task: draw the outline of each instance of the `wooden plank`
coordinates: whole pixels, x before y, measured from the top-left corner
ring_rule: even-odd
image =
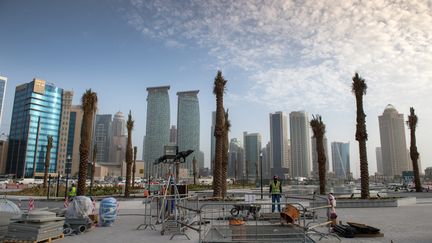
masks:
[[[62,239],[64,238],[64,234],[61,234],[61,235],[53,237],[52,237],[38,241],[26,240],[20,240],[6,239],[2,242],[7,243],[48,243],[53,242],[57,240]]]

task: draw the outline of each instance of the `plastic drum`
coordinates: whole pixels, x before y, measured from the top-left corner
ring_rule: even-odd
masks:
[[[110,198],[105,198],[100,202],[99,213],[100,221],[100,225],[105,227],[110,226],[115,222],[117,215],[117,201],[115,198],[109,197]]]

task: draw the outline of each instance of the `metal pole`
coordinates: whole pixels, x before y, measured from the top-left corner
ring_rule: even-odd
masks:
[[[58,173],[57,181],[56,196],[57,198],[59,194],[59,189],[60,177],[60,173]]]
[[[68,190],[68,185],[69,175],[71,168],[70,169],[71,163],[70,165],[71,160],[71,156],[69,155],[68,154],[66,161],[67,165],[66,163],[66,181],[65,192],[64,197],[66,200],[67,196]]]
[[[48,181],[47,197],[47,199],[49,199],[50,193],[51,179],[51,174],[49,174]]]
[[[261,186],[260,184],[261,188],[261,201],[263,198],[263,173],[262,169],[263,171],[262,160],[262,153],[260,153],[260,182]]]

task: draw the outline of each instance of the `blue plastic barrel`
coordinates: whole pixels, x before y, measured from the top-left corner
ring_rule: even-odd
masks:
[[[100,225],[104,227],[110,226],[114,223],[117,216],[117,200],[112,197],[108,197],[110,198],[105,198],[101,201],[99,209]]]

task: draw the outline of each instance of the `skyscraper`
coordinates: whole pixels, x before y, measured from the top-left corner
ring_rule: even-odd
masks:
[[[126,131],[126,120],[124,115],[122,112],[118,111],[114,116],[113,120],[112,121],[112,136],[123,136],[127,134]]]
[[[261,153],[262,151],[263,167],[263,178],[266,179],[271,179],[273,176],[271,169],[271,161],[270,157],[271,149],[271,145],[269,141],[263,149],[262,147]],[[274,175],[278,175],[281,174],[281,178],[282,176],[282,174],[281,173],[274,173]],[[287,174],[283,175],[284,178],[282,179],[285,179],[286,175]],[[288,168],[289,165],[288,165],[284,168]]]
[[[403,170],[405,171],[409,169],[407,158],[406,140],[405,133],[405,123],[403,114],[398,113],[394,106],[388,104],[383,113],[379,118],[379,124],[381,145],[383,168],[383,176],[390,176],[401,175]]]
[[[244,132],[243,137],[244,135],[244,140],[243,138],[244,143],[245,163],[245,179],[251,181],[249,180],[253,180],[258,179],[259,175],[260,158],[261,146],[261,135],[258,133],[252,133],[248,134],[247,132]]]
[[[291,158],[292,166],[291,173],[292,177],[309,177],[310,173],[311,155],[310,144],[309,127],[308,114],[304,111],[295,111],[290,113],[290,124]]]
[[[112,123],[112,128],[110,136],[111,141],[110,148],[110,154],[109,161],[113,163],[120,164],[124,161],[125,161],[126,147],[127,142],[126,127],[126,121],[125,117],[123,113],[119,111],[114,116]]]
[[[216,121],[216,111],[213,111],[212,114],[212,118],[211,133],[210,135],[211,141],[210,154],[211,152],[210,163],[210,167],[213,172],[214,166],[215,156],[215,152],[216,140],[214,134],[215,127]]]
[[[169,142],[173,144],[177,144],[177,129],[175,125],[172,125],[170,131],[170,138]]]
[[[286,150],[288,149],[288,135],[287,116],[282,112],[281,111],[274,113],[270,113],[270,165],[272,169],[272,174],[277,175],[284,177],[282,174],[288,173],[288,167],[285,167],[289,160],[289,155]]]
[[[230,141],[229,147],[228,168],[228,177],[233,178],[237,180],[243,179],[244,163],[244,150],[241,143],[239,139],[233,137]]]
[[[73,176],[77,175],[79,168],[79,163],[80,159],[79,152],[79,148],[81,140],[81,129],[82,125],[83,113],[82,106],[78,105],[72,105],[70,109],[69,124],[68,134],[67,147],[67,155],[66,159],[65,173],[68,173]],[[69,162],[68,160],[69,157]]]
[[[65,175],[66,170],[67,148],[68,132],[69,128],[70,114],[70,109],[72,105],[73,93],[73,91],[64,91],[63,94],[62,110],[61,123],[60,131],[58,156],[57,165],[57,172],[61,175]]]
[[[5,77],[0,76],[0,127],[1,125],[2,116],[3,110],[3,106],[5,94],[7,82],[7,78]]]
[[[191,91],[177,92],[178,99],[177,120],[177,143],[179,151],[194,150],[194,152],[186,158],[186,163],[182,165],[183,168],[187,168],[190,176],[192,174],[193,170],[192,161],[194,155],[197,159],[198,157],[200,146],[200,117],[198,95],[198,90]]]
[[[350,162],[349,143],[336,142],[332,142],[331,144],[332,158],[332,162],[333,170],[337,178],[349,179],[351,171],[350,170]]]
[[[96,121],[94,135],[94,143],[97,149],[96,156],[96,162],[110,162],[110,151],[112,132],[112,114],[101,114],[96,116]],[[94,144],[91,148],[93,149]]]
[[[170,117],[170,107],[168,89],[169,91],[170,86],[162,86],[158,87],[151,87],[147,88],[148,93],[147,100],[147,109],[146,130],[145,153],[145,167],[146,177],[155,176],[153,177],[162,176],[162,171],[157,169],[161,168],[160,165],[156,166],[153,165],[156,159],[164,155],[164,146],[169,143]]]
[[[383,169],[382,154],[381,147],[376,147],[376,156],[377,172],[381,175],[383,175]]]
[[[33,79],[32,82],[23,84],[16,87],[9,137],[8,157],[6,167],[6,173],[11,174],[15,174],[17,178],[43,176],[45,165],[45,159],[46,147],[48,140],[48,136],[53,136],[53,146],[51,150],[51,156],[50,165],[48,171],[54,173],[57,167],[57,159],[59,143],[59,133],[61,121],[61,117],[63,89],[57,87],[52,84],[47,83],[43,80]]]
[[[318,178],[318,157],[316,149],[316,138],[312,136],[311,138],[312,156],[312,176]],[[326,137],[325,135],[323,139],[324,147],[324,151],[326,159],[326,172],[330,171],[329,170],[329,163],[330,159],[328,155],[328,142]]]

